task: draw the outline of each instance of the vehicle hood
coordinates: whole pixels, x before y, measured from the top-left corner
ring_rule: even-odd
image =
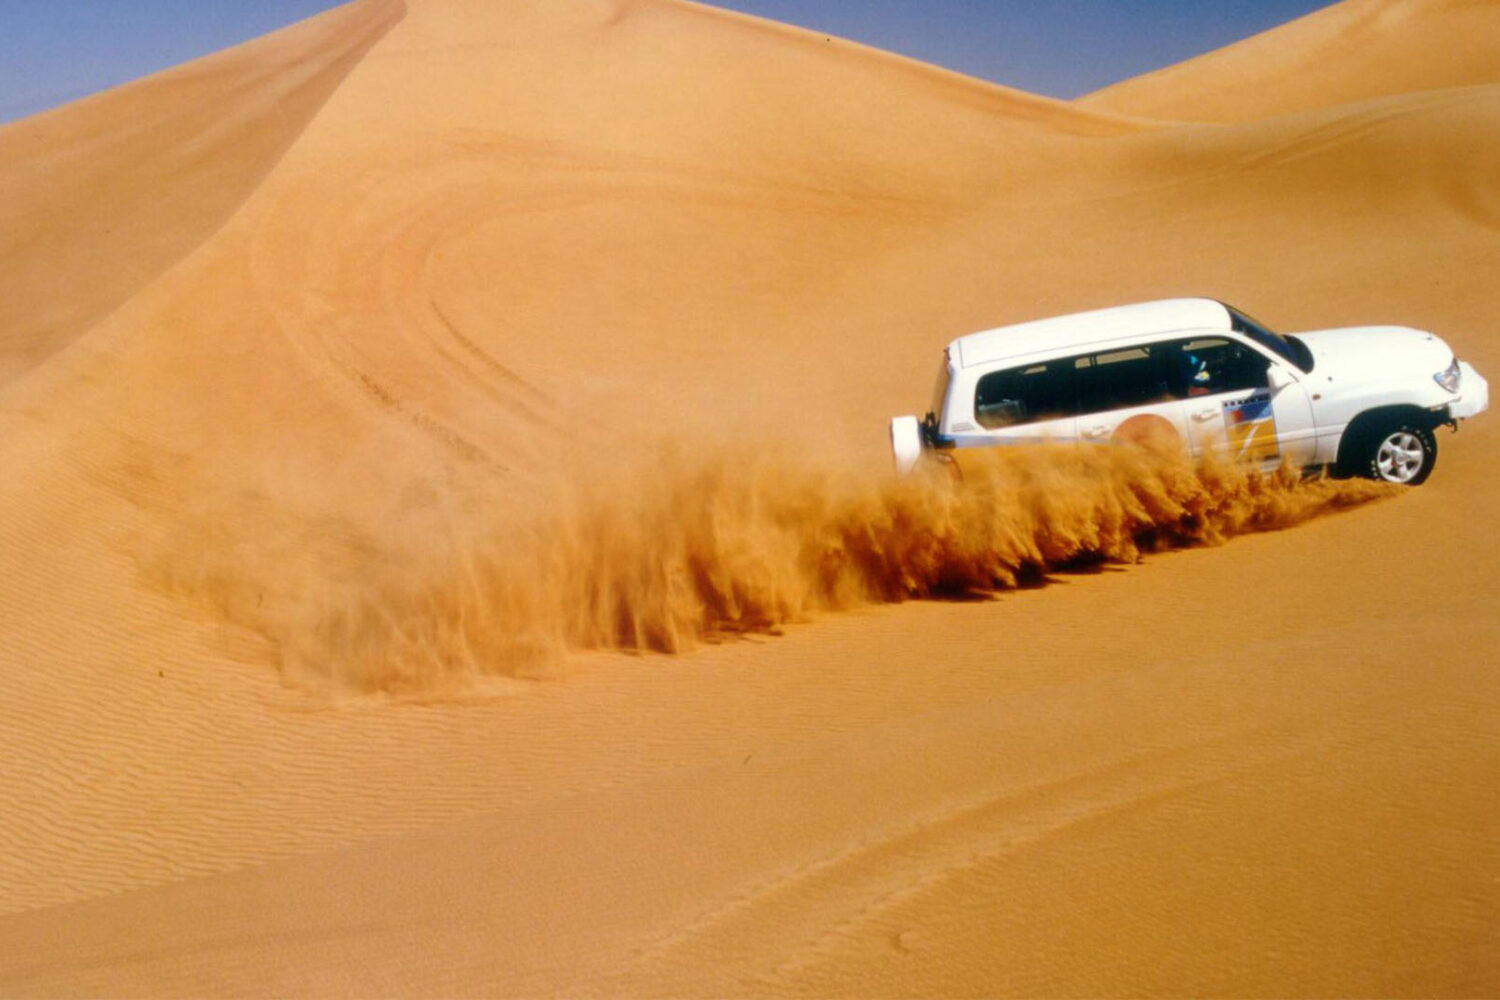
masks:
[[[1311,351],[1314,361],[1313,374],[1337,380],[1371,380],[1415,375],[1425,377],[1441,371],[1453,361],[1453,353],[1446,343],[1431,333],[1404,327],[1358,327],[1317,331],[1295,334]]]

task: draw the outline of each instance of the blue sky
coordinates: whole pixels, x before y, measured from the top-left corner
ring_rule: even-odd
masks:
[[[845,37],[996,82],[1055,97],[1072,98],[1112,83],[1210,51],[1329,5],[1333,0],[712,0],[719,5]]]
[[[337,0],[0,0],[0,120],[13,120],[238,43],[339,5]]]
[[[1022,89],[1065,98],[1216,48],[1324,6],[1327,0],[719,0],[716,4],[841,36]],[[0,121],[15,119],[248,39],[338,5],[332,0],[0,0]]]

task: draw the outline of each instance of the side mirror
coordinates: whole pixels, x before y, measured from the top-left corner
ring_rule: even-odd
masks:
[[[1282,365],[1272,364],[1267,368],[1267,381],[1271,390],[1276,391],[1291,385],[1295,384],[1296,380]]]

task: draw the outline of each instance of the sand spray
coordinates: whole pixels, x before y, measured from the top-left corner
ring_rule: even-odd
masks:
[[[766,632],[828,612],[870,603],[994,593],[1089,562],[1132,563],[1147,551],[1221,543],[1237,534],[1284,528],[1327,512],[1392,495],[1394,489],[1367,481],[1306,478],[1286,467],[1270,474],[1144,447],[1052,445],[975,451],[966,456],[962,478],[937,464],[901,479],[887,469],[857,469],[786,446],[718,445],[711,449],[665,446],[636,450],[627,461],[563,470],[525,505],[509,501],[502,482],[428,491],[397,505],[353,504],[347,495],[291,504],[268,493],[222,495],[153,539],[141,564],[153,583],[264,636],[275,646],[287,682],[316,691],[430,696],[473,688],[487,677],[546,677],[568,652],[584,650],[679,653],[741,633]]]

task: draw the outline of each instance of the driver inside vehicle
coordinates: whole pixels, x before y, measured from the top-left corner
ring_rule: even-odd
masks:
[[[1179,396],[1190,397],[1257,388],[1265,385],[1268,362],[1261,356],[1240,345],[1221,339],[1181,342],[1171,348]]]
[[[1206,362],[1197,355],[1189,351],[1184,350],[1180,355],[1188,396],[1194,396],[1205,395],[1211,392],[1212,377]]]

